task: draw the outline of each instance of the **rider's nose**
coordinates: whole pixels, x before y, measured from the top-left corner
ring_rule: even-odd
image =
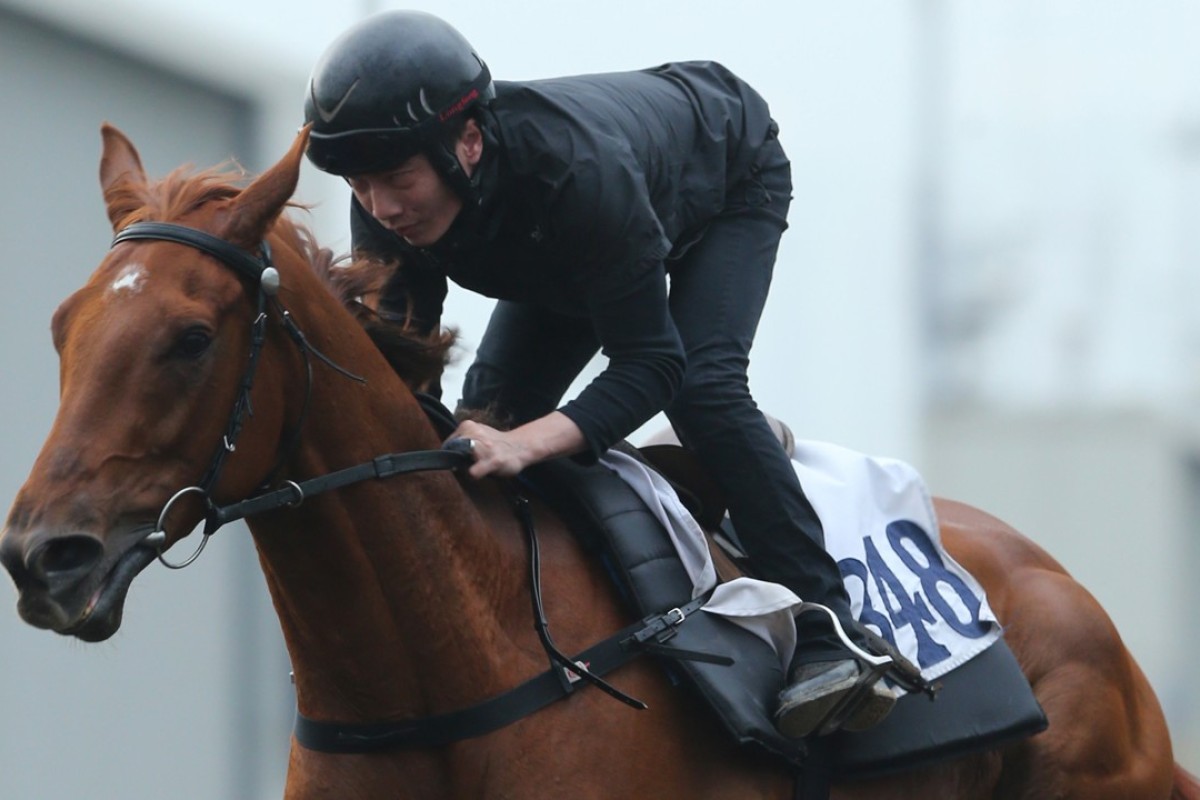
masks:
[[[385,187],[373,186],[370,191],[369,196],[370,206],[369,210],[372,215],[381,221],[385,221],[402,215],[404,210],[395,192],[389,190]]]

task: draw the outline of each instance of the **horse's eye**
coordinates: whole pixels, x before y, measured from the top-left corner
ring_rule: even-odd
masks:
[[[212,338],[208,331],[202,328],[190,328],[181,335],[175,344],[174,353],[177,357],[189,359],[196,359],[205,353],[211,344]]]

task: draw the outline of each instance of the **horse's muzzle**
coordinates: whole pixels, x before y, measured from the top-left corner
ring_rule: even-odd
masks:
[[[116,631],[120,624],[125,596],[133,578],[154,559],[155,551],[146,547],[133,547],[117,558],[106,556],[104,543],[93,535],[81,533],[50,535],[27,531],[22,535],[10,529],[0,539],[0,562],[10,574],[19,593],[18,612],[23,620],[33,626],[91,641],[106,639]]]

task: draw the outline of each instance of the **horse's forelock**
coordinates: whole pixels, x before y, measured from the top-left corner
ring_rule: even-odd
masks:
[[[215,168],[198,171],[193,167],[185,166],[173,171],[159,181],[144,182],[126,175],[107,191],[106,200],[111,208],[116,209],[116,228],[120,229],[139,221],[174,221],[189,215],[208,203],[228,199],[235,196],[242,190],[240,184],[246,177],[243,172],[226,168]]]

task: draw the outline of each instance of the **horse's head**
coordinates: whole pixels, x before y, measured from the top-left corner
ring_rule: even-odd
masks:
[[[89,641],[111,637],[120,624],[125,595],[132,580],[159,552],[146,536],[159,528],[159,516],[175,492],[202,482],[219,455],[235,404],[249,400],[239,388],[246,373],[260,286],[212,255],[180,242],[138,238],[117,242],[85,285],[58,307],[51,326],[60,361],[60,408],[48,438],[12,508],[0,541],[0,559],[17,585],[19,614],[30,624]],[[178,171],[159,183],[148,182],[134,146],[118,130],[105,125],[100,175],[109,217],[116,232],[146,221],[172,222],[216,236],[253,256],[266,238],[273,237],[277,261],[299,257],[272,231],[296,185],[306,132],[282,161],[241,191],[213,172],[187,177]],[[237,458],[229,458],[211,488],[212,494],[246,494],[271,470],[288,410],[275,403],[253,403],[240,444]],[[166,545],[186,534],[204,514],[201,492],[172,505]],[[287,357],[260,363],[258,373],[298,369]]]

